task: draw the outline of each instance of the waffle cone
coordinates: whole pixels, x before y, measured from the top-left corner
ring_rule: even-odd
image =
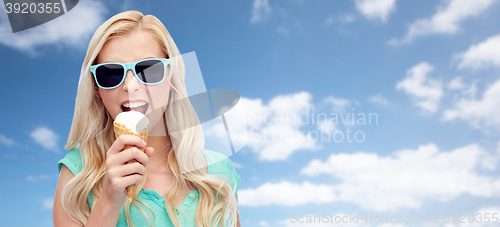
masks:
[[[123,124],[117,122],[113,122],[114,126],[115,138],[117,138],[121,135],[134,135],[140,137],[143,141],[147,142],[149,129],[149,125],[142,130],[139,134],[135,133]],[[134,185],[129,185],[126,189],[128,198],[130,199],[133,198],[134,192]],[[124,150],[131,148],[136,146],[125,145]],[[145,151],[145,147],[136,147],[143,152]],[[126,163],[127,164],[128,164],[136,162],[136,160],[133,160]]]
[[[148,134],[149,130],[149,126],[148,126],[142,130],[139,134],[135,133],[124,125],[120,123],[116,122],[113,122],[114,126],[115,138],[117,138],[121,135],[134,135],[139,137],[146,142],[147,142]],[[125,145],[124,150],[136,146]],[[140,148],[140,147],[137,148],[144,152],[145,148],[145,147]]]

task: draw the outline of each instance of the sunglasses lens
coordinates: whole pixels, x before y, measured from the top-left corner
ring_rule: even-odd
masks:
[[[101,87],[114,87],[116,86],[122,81],[124,73],[124,69],[121,65],[113,64],[109,64],[107,65],[103,65],[98,67],[95,72],[97,81]]]
[[[165,74],[164,69],[164,64],[162,61],[156,60],[149,60],[138,63],[135,68],[137,75],[145,84],[150,84],[157,83],[163,80]]]

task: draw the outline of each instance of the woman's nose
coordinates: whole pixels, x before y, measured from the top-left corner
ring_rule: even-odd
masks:
[[[123,89],[126,91],[131,92],[138,90],[140,86],[140,82],[138,81],[134,75],[133,71],[130,68],[127,72],[125,80],[123,85]]]

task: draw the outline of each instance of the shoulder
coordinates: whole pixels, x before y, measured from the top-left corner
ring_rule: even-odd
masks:
[[[227,179],[232,182],[229,183],[231,187],[235,190],[235,194],[240,183],[241,179],[240,175],[236,171],[232,162],[227,156],[221,153],[205,149],[204,150],[204,154],[206,158],[207,162],[208,172],[209,174],[223,179]]]
[[[224,154],[206,149],[204,149],[204,154],[206,158],[208,167],[209,166],[220,167],[227,165],[228,162],[232,162]]]
[[[83,168],[83,164],[80,151],[79,148],[75,148],[68,151],[64,158],[60,160],[57,164],[58,169],[58,173],[60,173],[62,165],[63,164],[76,176],[82,169]]]
[[[232,161],[225,155],[221,153],[205,149],[204,150],[204,154],[206,158],[209,173],[217,173],[234,170],[234,167]]]

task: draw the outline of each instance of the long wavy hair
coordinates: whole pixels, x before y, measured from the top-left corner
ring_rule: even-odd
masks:
[[[144,16],[140,11],[126,11],[110,18],[96,30],[91,40],[82,66],[78,88],[72,125],[65,148],[69,150],[79,148],[83,163],[83,168],[64,188],[62,194],[62,203],[64,208],[75,222],[86,225],[90,214],[85,208],[90,191],[96,202],[102,190],[105,172],[106,153],[111,146],[115,139],[113,127],[113,120],[97,93],[97,86],[91,73],[89,67],[95,63],[98,55],[106,41],[113,38],[128,34],[138,29],[152,34],[160,44],[164,52],[171,60],[170,77],[171,89],[169,103],[165,108],[163,116],[164,125],[172,143],[168,150],[168,165],[173,175],[172,181],[164,196],[166,210],[173,224],[177,227],[181,226],[176,214],[175,205],[176,200],[181,196],[180,190],[190,184],[194,185],[199,192],[198,205],[195,216],[196,226],[225,226],[228,220],[231,226],[236,226],[237,220],[237,204],[233,189],[227,184],[228,180],[218,178],[208,174],[203,152],[204,138],[198,118],[188,98],[184,81],[185,73],[184,64],[180,53],[169,33],[159,19],[151,15]],[[130,208],[132,204],[147,218],[151,227],[151,222],[146,214],[135,202],[141,203],[151,210],[148,206],[136,197],[145,184],[144,180],[136,185],[134,198],[125,202],[126,218],[129,226],[134,226],[130,217]],[[170,105],[173,101],[177,105]]]

